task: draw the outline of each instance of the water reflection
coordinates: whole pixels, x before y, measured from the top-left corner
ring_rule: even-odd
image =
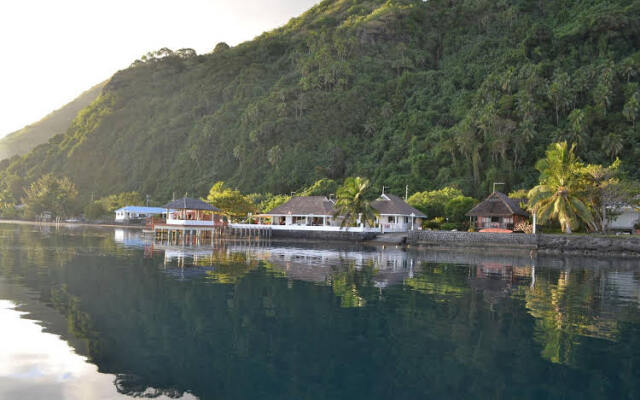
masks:
[[[0,399],[102,399],[125,398],[133,392],[129,390],[123,391],[118,386],[119,377],[98,372],[98,368],[75,350],[85,347],[83,341],[74,335],[61,336],[57,333],[65,330],[66,321],[62,316],[46,306],[35,301],[32,294],[21,287],[6,282],[0,276],[0,356]],[[150,397],[162,399],[174,398],[193,399],[193,395],[177,396],[167,396],[160,390],[144,386],[141,391],[142,397]],[[11,296],[12,301],[2,299]],[[17,305],[14,301],[20,301]]]
[[[57,316],[65,323],[55,323],[47,313],[34,317],[98,369],[98,373],[112,376],[112,390],[134,396],[177,396],[189,393],[201,398],[407,398],[481,398],[564,399],[631,398],[640,396],[640,302],[637,263],[626,260],[539,257],[535,254],[489,255],[338,246],[228,242],[196,247],[173,247],[151,242],[133,232],[120,233],[88,231],[42,233],[13,226],[0,226],[0,275],[15,285],[32,291],[34,302]],[[3,294],[15,302],[14,293]]]

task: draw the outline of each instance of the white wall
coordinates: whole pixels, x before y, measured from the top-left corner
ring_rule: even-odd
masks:
[[[630,207],[625,207],[618,211],[623,212],[614,219],[609,221],[609,229],[618,230],[632,230],[634,226],[640,219],[640,212],[637,211]]]

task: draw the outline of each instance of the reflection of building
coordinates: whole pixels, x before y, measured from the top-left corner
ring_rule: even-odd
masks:
[[[114,229],[114,240],[116,243],[120,243],[127,247],[132,247],[143,248],[150,242],[143,238],[139,231],[131,229]]]
[[[349,266],[359,270],[365,267],[371,267],[376,271],[373,280],[376,287],[384,287],[394,284],[400,284],[405,279],[413,276],[414,260],[408,257],[405,251],[395,249],[357,250],[345,249],[301,248],[279,247],[266,246],[257,248],[251,246],[231,245],[227,248],[231,252],[240,252],[245,253],[247,258],[267,261],[284,272],[286,276],[298,280],[314,282],[325,282],[329,280],[332,273]]]
[[[535,279],[535,267],[529,266],[513,266],[496,263],[482,263],[475,266],[475,274],[470,275],[468,282],[470,287],[483,292],[485,299],[491,304],[495,304],[501,298],[509,296],[514,287],[534,285]]]

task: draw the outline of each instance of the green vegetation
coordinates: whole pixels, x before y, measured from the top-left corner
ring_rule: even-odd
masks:
[[[136,192],[126,192],[122,193],[107,196],[89,203],[83,208],[85,219],[94,220],[101,218],[112,218],[115,210],[130,205],[143,205],[145,201],[140,193]]]
[[[640,5],[631,0],[542,2],[535,0],[508,2],[481,0],[446,1],[442,0],[326,0],[284,26],[233,48],[220,43],[211,54],[198,55],[188,49],[151,52],[111,78],[100,97],[78,114],[68,131],[35,148],[31,153],[0,162],[0,176],[19,175],[27,186],[48,172],[71,178],[86,201],[92,191],[100,196],[133,190],[167,200],[173,192],[205,196],[213,182],[223,181],[243,192],[288,193],[323,178],[340,181],[349,176],[369,176],[373,187],[387,186],[391,192],[403,193],[405,185],[420,191],[453,186],[469,197],[484,198],[494,181],[507,182],[506,190],[535,186],[538,177],[534,165],[552,141],[577,142],[576,154],[587,163],[604,165],[620,157],[623,172],[636,179],[640,176],[635,160],[640,159],[640,51]]]
[[[78,193],[73,183],[67,178],[58,178],[50,174],[43,176],[35,182],[31,184],[29,188],[25,190],[25,196],[23,200],[25,207],[25,216],[29,217],[33,217],[45,212],[50,212],[53,216],[62,217],[71,216],[75,211],[77,206],[76,199]]]
[[[341,223],[341,227],[356,226],[361,223],[374,227],[377,212],[371,206],[369,197],[370,189],[370,184],[368,179],[359,177],[349,177],[337,191],[337,195],[335,207],[335,217],[343,217]]]
[[[453,187],[446,187],[438,190],[419,192],[415,193],[408,198],[407,202],[414,207],[420,210],[427,216],[428,220],[424,222],[423,227],[431,229],[443,229],[447,230],[456,229],[468,229],[468,222],[465,214],[478,202],[469,196],[464,196],[461,190]]]
[[[550,145],[545,158],[537,162],[536,167],[540,172],[540,184],[528,192],[528,209],[538,214],[538,221],[542,224],[552,221],[558,221],[563,232],[570,233],[581,225],[586,229],[606,232],[608,221],[616,211],[615,207],[621,204],[632,204],[637,203],[638,183],[627,179],[621,172],[621,162],[617,160],[607,167],[593,164],[585,165],[575,154],[575,143],[570,148],[566,141]]]
[[[0,160],[9,158],[15,155],[24,155],[38,145],[45,143],[54,136],[66,132],[74,118],[80,110],[86,107],[98,97],[107,81],[105,81],[95,86],[84,92],[74,100],[57,110],[52,112],[34,124],[25,127],[19,130],[8,134],[0,139]]]
[[[540,173],[540,184],[529,191],[529,207],[532,211],[537,213],[539,221],[543,224],[552,219],[558,220],[564,233],[570,233],[581,222],[591,229],[594,225],[592,214],[579,196],[580,192],[580,170],[584,167],[574,154],[575,144],[569,148],[566,142],[552,144],[546,154],[546,158],[539,161],[536,166]]]
[[[246,218],[248,213],[254,213],[256,210],[255,204],[248,197],[243,195],[240,191],[225,186],[224,182],[220,181],[212,186],[206,198],[207,202],[218,208],[226,215],[235,219],[242,218]]]
[[[269,193],[259,202],[255,204],[257,204],[258,212],[265,213],[289,201],[291,197],[286,195],[274,195]]]

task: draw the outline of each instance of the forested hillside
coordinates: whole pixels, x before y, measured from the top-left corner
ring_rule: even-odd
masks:
[[[40,120],[17,131],[11,133],[0,139],[0,160],[11,157],[15,155],[21,155],[25,154],[38,145],[44,143],[57,134],[65,133],[78,112],[93,102],[99,95],[106,82],[102,82],[87,90],[81,94],[75,99],[61,108],[50,113]]]
[[[326,0],[283,27],[232,48],[220,43],[210,54],[198,55],[187,49],[154,51],[113,76],[97,100],[78,114],[69,130],[26,155],[0,163],[3,176],[18,175],[27,183],[48,172],[70,177],[82,193],[108,194],[134,190],[167,199],[172,192],[204,195],[216,180],[247,192],[289,192],[324,177],[339,179],[353,175],[368,176],[376,187],[386,185],[391,192],[404,193],[405,184],[415,191],[455,185],[468,195],[481,196],[491,190],[491,182],[507,182],[506,190],[533,186],[539,176],[533,165],[552,141],[577,142],[577,154],[587,162],[607,164],[619,156],[626,171],[639,179],[640,139],[640,1],[620,0],[513,1],[479,0]]]

